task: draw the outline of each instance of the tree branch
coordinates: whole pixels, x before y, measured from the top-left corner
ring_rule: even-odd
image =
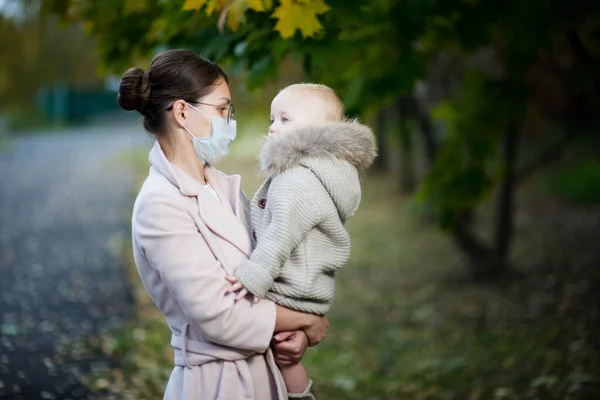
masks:
[[[569,29],[567,33],[567,40],[577,61],[585,71],[591,81],[597,96],[600,98],[600,77],[593,57],[583,43],[576,29]]]
[[[374,168],[381,171],[385,171],[389,169],[389,164],[388,155],[386,147],[386,139],[389,121],[388,122],[389,112],[389,107],[385,106],[381,106],[377,112],[376,127],[376,138],[378,150],[378,155],[375,159]]]
[[[521,168],[517,175],[516,180],[517,185],[521,184],[532,176],[536,171],[557,161],[563,154],[568,145],[573,142],[577,135],[578,134],[571,134],[563,137],[548,149],[544,152]]]
[[[514,226],[514,213],[515,205],[514,194],[516,186],[516,165],[518,154],[520,127],[515,121],[511,121],[508,126],[505,134],[502,153],[504,166],[504,175],[498,193],[498,197],[495,216],[496,220],[495,225],[495,249],[500,263],[505,264],[509,253],[510,245],[512,241]]]
[[[414,108],[420,127],[420,131],[425,143],[426,155],[427,161],[429,165],[429,168],[431,168],[435,161],[439,147],[436,141],[434,131],[434,127],[432,123],[431,119],[427,112],[418,104],[417,100],[413,98]]]
[[[567,146],[571,144],[576,138],[579,131],[575,133],[566,135],[544,152],[524,166],[517,175],[517,185],[522,183],[528,179],[538,170],[558,160],[562,155]],[[569,44],[576,60],[586,72],[594,88],[596,95],[600,100],[600,76],[596,67],[594,58],[583,43],[576,29],[568,29],[566,36]]]

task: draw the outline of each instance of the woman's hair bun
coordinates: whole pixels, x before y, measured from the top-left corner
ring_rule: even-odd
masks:
[[[130,111],[135,110],[139,112],[143,115],[146,103],[147,103],[150,92],[150,87],[147,73],[142,69],[138,67],[133,67],[124,74],[120,82],[118,97],[118,105],[125,110]]]

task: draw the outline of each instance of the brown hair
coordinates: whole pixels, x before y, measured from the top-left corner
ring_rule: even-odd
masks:
[[[144,126],[147,131],[156,134],[160,134],[164,127],[165,112],[175,100],[182,99],[191,103],[196,102],[213,91],[215,86],[221,79],[228,83],[228,78],[224,71],[215,63],[191,51],[182,49],[176,49],[162,52],[154,57],[147,72],[138,67],[131,68],[122,77],[119,88],[118,101],[121,108],[128,111],[137,110],[144,118]]]

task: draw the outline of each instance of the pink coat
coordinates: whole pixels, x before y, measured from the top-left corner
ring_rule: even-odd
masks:
[[[269,345],[275,326],[275,304],[265,299],[254,305],[249,299],[233,304],[234,295],[225,296],[224,292],[229,285],[224,277],[233,274],[235,268],[251,254],[251,247],[247,227],[247,199],[241,193],[239,176],[228,176],[210,167],[206,168],[206,177],[222,201],[218,201],[199,183],[167,160],[157,141],[150,153],[150,172],[136,200],[133,213],[133,246],[135,261],[142,280],[153,301],[163,313],[173,333],[171,343],[175,353],[175,365],[167,386],[164,399],[172,400],[195,399],[250,400],[287,399],[284,382],[275,364]]]

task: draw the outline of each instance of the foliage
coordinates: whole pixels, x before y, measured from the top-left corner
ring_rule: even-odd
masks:
[[[96,86],[101,82],[94,73],[98,60],[94,53],[95,41],[81,34],[81,26],[74,25],[62,30],[55,17],[43,19],[36,15],[29,15],[24,21],[18,21],[0,14],[0,108],[12,109],[29,106],[33,103],[37,90],[41,87],[63,82],[84,86]]]
[[[504,93],[501,83],[489,81],[479,73],[471,73],[466,79],[459,99],[453,103],[443,103],[434,111],[434,116],[444,120],[448,125],[448,136],[435,164],[421,186],[421,197],[431,200],[430,205],[433,209],[442,211],[442,225],[448,227],[462,211],[470,209],[481,203],[493,189],[495,178],[498,174],[497,167],[493,162],[497,147],[507,125],[506,115],[510,113],[511,98]],[[496,105],[493,109],[487,104],[478,100],[484,96],[488,97],[488,102]]]
[[[600,162],[593,160],[586,160],[565,167],[554,173],[550,173],[548,179],[548,187],[551,192],[571,201],[582,204],[600,204]]]
[[[301,1],[291,0],[281,0],[280,4],[273,10],[273,0],[238,0],[233,2],[221,0],[186,0],[183,6],[183,11],[204,9],[205,13],[209,16],[216,12],[221,11],[219,25],[221,29],[224,21],[227,17],[227,26],[233,31],[237,31],[241,22],[245,22],[244,13],[249,9],[258,12],[272,12],[271,17],[278,20],[274,28],[285,39],[292,37],[298,29],[304,38],[313,36],[323,28],[317,17],[318,15],[326,12],[330,8],[321,0],[305,0]]]
[[[446,121],[452,134],[442,157],[423,191],[423,196],[457,198],[451,183],[474,177],[468,189],[474,196],[455,202],[450,200],[436,203],[446,218],[482,199],[496,180],[484,168],[494,155],[502,129],[510,120],[524,121],[534,79],[526,76],[543,51],[553,53],[564,46],[566,31],[577,26],[585,26],[585,41],[589,41],[598,21],[599,6],[591,3],[574,5],[564,0],[549,0],[542,2],[510,2],[501,7],[491,0],[473,2],[430,0],[426,1],[294,0],[273,1],[253,0],[188,0],[166,2],[157,0],[130,2],[67,2],[68,16],[86,21],[89,32],[98,37],[103,57],[108,65],[119,71],[148,58],[158,49],[166,47],[185,47],[192,48],[220,62],[228,63],[232,72],[248,69],[248,86],[257,87],[277,74],[278,67],[289,53],[304,65],[309,79],[323,82],[337,89],[350,113],[361,113],[413,91],[414,82],[427,78],[429,54],[449,51],[460,59],[467,74],[462,97],[456,102],[451,98],[448,105],[460,118]],[[491,50],[493,60],[467,65],[471,56],[481,49]],[[465,152],[471,154],[483,150],[467,167],[455,159]],[[66,1],[53,0],[43,5],[51,11]],[[226,18],[228,28],[220,34],[216,26]],[[467,72],[474,69],[478,71],[476,77]]]
[[[302,64],[309,80],[327,83],[340,94],[349,114],[363,115],[395,100],[414,95],[416,82],[430,82],[429,93],[440,92],[435,101],[421,105],[426,110],[435,106],[446,132],[438,156],[420,188],[419,197],[440,219],[443,227],[456,226],[457,217],[469,213],[501,184],[503,199],[495,242],[498,247],[478,245],[469,232],[462,238],[463,248],[505,259],[511,234],[512,200],[519,172],[513,173],[518,163],[518,136],[541,118],[548,124],[557,119],[573,118],[573,110],[594,103],[593,89],[600,93],[596,55],[600,25],[600,3],[551,0],[536,2],[479,0],[475,1],[453,0],[291,0],[269,1],[182,0],[174,1],[147,0],[132,7],[126,2],[106,2],[51,0],[44,4],[52,11],[59,4],[68,4],[65,15],[85,21],[90,33],[98,37],[101,53],[108,66],[120,72],[135,63],[146,62],[157,50],[172,47],[188,47],[227,65],[232,74],[247,71],[247,83],[250,88],[260,87],[267,80],[277,75],[279,67],[290,56]],[[509,125],[515,156],[500,158],[501,145],[506,142]],[[449,55],[455,62],[447,67],[436,62],[435,55]],[[458,94],[444,89],[444,85],[453,85],[460,80]],[[218,32],[226,20],[229,28]],[[448,73],[453,76],[450,83],[444,76]],[[495,270],[504,270],[503,260]]]
[[[409,10],[403,9],[405,3],[382,1],[375,2],[330,0],[326,3],[321,0],[285,1],[275,3],[261,2],[265,11],[260,11],[259,2],[234,2],[227,13],[227,20],[244,21],[234,30],[218,31],[219,10],[223,11],[225,2],[217,0],[205,1],[170,1],[148,0],[133,7],[128,6],[129,2],[105,2],[51,0],[43,3],[46,12],[61,11],[66,19],[85,21],[88,32],[98,38],[101,55],[111,70],[121,72],[135,63],[147,62],[157,49],[168,47],[182,47],[191,48],[217,61],[228,63],[231,71],[249,70],[248,83],[250,87],[257,87],[276,74],[279,66],[289,53],[304,64],[311,79],[325,82],[339,90],[350,112],[357,112],[393,98],[398,90],[409,91],[415,78],[422,76],[425,64],[424,55],[414,51],[413,43],[423,29],[426,6],[414,1]],[[318,29],[322,22],[327,29]]]

